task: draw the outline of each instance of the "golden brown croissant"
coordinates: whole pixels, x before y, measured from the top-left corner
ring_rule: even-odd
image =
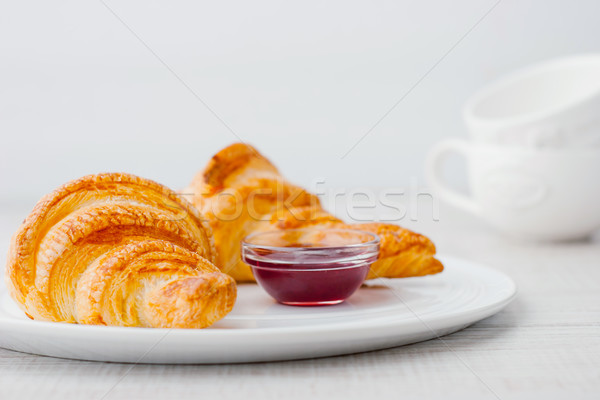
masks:
[[[69,182],[41,199],[12,238],[7,265],[6,281],[11,295],[30,318],[42,320],[128,326],[198,328],[206,327],[225,316],[232,309],[236,296],[235,281],[214,266],[215,252],[210,229],[202,220],[194,207],[168,188],[149,180],[122,173],[108,173],[88,176]]]
[[[443,271],[443,265],[434,257],[436,250],[432,242],[424,236],[391,224],[376,223],[347,225],[324,210],[316,196],[284,180],[276,168],[252,147],[238,142],[222,150],[213,157],[203,171],[197,175],[185,192],[193,197],[193,203],[209,221],[213,231],[217,253],[216,266],[239,281],[254,281],[250,267],[240,260],[240,241],[247,235],[253,232],[306,227],[345,227],[365,230],[378,234],[381,240],[380,258],[372,265],[368,278],[383,277],[406,277],[433,274]]]

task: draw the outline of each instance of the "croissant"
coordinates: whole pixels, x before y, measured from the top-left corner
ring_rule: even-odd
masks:
[[[191,204],[166,187],[152,181],[121,172],[86,176],[68,183],[42,198],[12,238],[6,270],[6,283],[12,297],[30,318],[38,320],[108,325],[176,328],[204,328],[224,317],[232,308],[236,298],[236,283],[214,265],[216,255],[210,228]]]
[[[379,277],[407,277],[434,274],[443,271],[443,265],[434,257],[436,252],[434,244],[426,237],[395,225],[381,223],[347,224],[331,215],[322,208],[318,197],[284,180],[273,164],[249,145],[236,143],[218,152],[185,190],[186,195],[192,195],[192,202],[208,220],[213,231],[217,253],[216,266],[239,281],[254,281],[250,267],[240,260],[240,241],[247,235],[254,232],[305,227],[325,228],[329,227],[359,229],[376,233],[381,239],[379,258],[371,267],[368,279]]]

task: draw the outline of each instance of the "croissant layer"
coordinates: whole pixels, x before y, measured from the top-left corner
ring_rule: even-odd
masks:
[[[12,296],[30,317],[41,320],[127,326],[198,328],[208,326],[228,313],[233,306],[236,294],[234,281],[215,267],[216,254],[210,227],[191,204],[169,189],[152,181],[124,173],[107,173],[87,176],[68,183],[41,199],[12,238],[6,270],[6,282]]]

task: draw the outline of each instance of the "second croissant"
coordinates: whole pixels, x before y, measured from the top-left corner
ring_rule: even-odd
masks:
[[[204,170],[197,175],[185,192],[194,194],[192,201],[211,225],[217,251],[216,265],[223,271],[239,281],[254,281],[250,267],[240,260],[240,242],[246,235],[256,232],[307,227],[322,228],[352,228],[376,233],[382,242],[379,259],[372,265],[368,279],[379,277],[395,278],[427,275],[441,272],[444,266],[435,257],[436,250],[434,244],[426,237],[396,225],[380,223],[346,224],[323,209],[318,197],[286,181],[272,163],[251,146],[241,143],[237,143],[221,150],[210,160]]]

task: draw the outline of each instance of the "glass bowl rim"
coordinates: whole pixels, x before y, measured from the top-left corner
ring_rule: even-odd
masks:
[[[343,228],[323,228],[319,229],[311,228],[295,228],[293,229],[286,229],[270,231],[254,232],[244,237],[241,241],[242,248],[270,250],[280,252],[299,252],[331,250],[367,247],[380,244],[380,237],[375,233],[357,229]],[[315,231],[319,232],[326,231],[349,232],[354,233],[365,234],[372,238],[371,240],[364,242],[344,245],[328,246],[293,247],[274,246],[249,243],[247,240],[260,235],[290,232],[295,231]]]

